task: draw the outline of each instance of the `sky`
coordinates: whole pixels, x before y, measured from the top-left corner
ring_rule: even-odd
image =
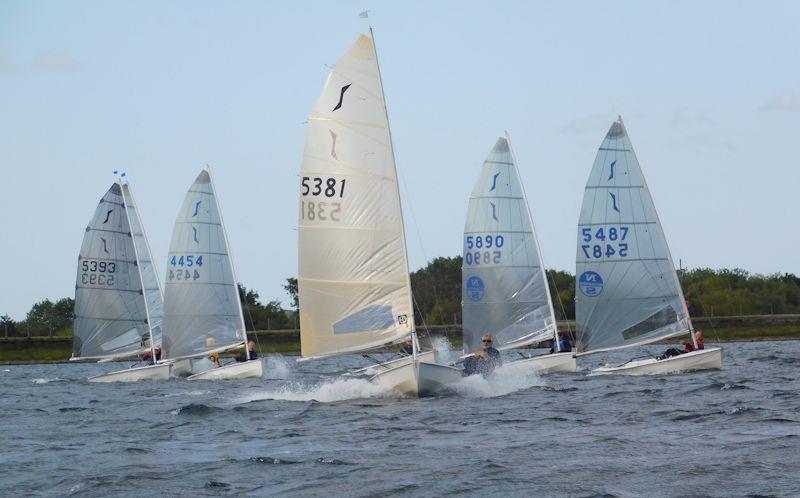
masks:
[[[172,228],[184,195],[201,168],[211,165],[240,281],[267,300],[289,301],[281,286],[296,273],[298,177],[308,117],[331,66],[370,25],[374,27],[400,178],[411,270],[436,257],[460,255],[468,198],[483,161],[501,133],[510,133],[547,267],[574,272],[576,229],[583,189],[598,147],[614,118],[622,114],[647,180],[675,260],[685,267],[743,268],[753,273],[800,272],[797,195],[800,190],[800,36],[800,3],[725,1],[580,2],[446,1],[140,1],[136,2],[0,0],[0,311],[20,320],[37,300],[73,296],[78,254],[85,228],[99,200],[114,180],[114,169],[127,171],[155,257],[163,273]]]

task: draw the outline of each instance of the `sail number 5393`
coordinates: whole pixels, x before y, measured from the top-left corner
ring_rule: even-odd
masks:
[[[610,258],[616,255],[621,258],[628,257],[628,243],[625,241],[630,228],[626,226],[616,226],[602,227],[581,227],[581,234],[582,241],[581,248],[584,254],[587,259],[593,259]]]

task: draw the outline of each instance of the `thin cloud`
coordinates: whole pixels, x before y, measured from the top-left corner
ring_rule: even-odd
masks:
[[[11,72],[16,70],[16,66],[8,59],[0,55],[0,72]]]
[[[696,126],[703,126],[713,124],[713,120],[706,116],[692,112],[688,108],[684,107],[676,110],[670,122],[670,125],[677,128]]]
[[[791,91],[776,97],[774,97],[769,99],[761,106],[760,111],[764,112],[773,111],[784,111],[795,112],[800,111],[800,100]]]
[[[672,146],[679,149],[690,149],[719,150],[723,150],[731,152],[735,151],[736,147],[730,141],[717,139],[707,134],[687,134],[681,138],[671,142]]]
[[[599,135],[605,132],[612,122],[613,118],[606,114],[598,114],[596,115],[586,116],[574,119],[562,128],[562,132],[573,134],[579,134],[594,133]]]
[[[79,69],[80,66],[74,58],[68,55],[61,53],[48,52],[40,55],[33,66],[38,69],[64,71],[69,71]]]

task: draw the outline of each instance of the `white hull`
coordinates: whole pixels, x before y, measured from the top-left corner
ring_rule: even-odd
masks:
[[[88,378],[89,382],[134,382],[142,380],[169,380],[171,364],[159,364],[157,365],[149,365],[141,367],[131,368]]]
[[[371,365],[367,367],[352,372],[357,375],[374,375],[401,366],[412,363],[415,359],[411,355],[378,364]],[[427,351],[425,352],[418,353],[417,357],[418,361],[426,363],[436,363],[436,351]]]
[[[263,362],[259,359],[243,362],[237,362],[195,374],[188,377],[189,380],[227,380],[256,378],[262,378],[263,374]]]
[[[417,360],[409,362],[388,370],[379,373],[373,377],[371,381],[386,389],[392,389],[402,394],[422,397],[432,395],[447,389],[447,386],[461,380],[462,376],[461,370],[451,367]]]
[[[598,374],[619,374],[636,375],[659,374],[722,368],[722,347],[712,347],[659,360],[652,358],[630,362],[616,366],[605,366],[592,371]]]
[[[577,361],[573,352],[563,352],[536,356],[507,363],[496,369],[496,371],[527,370],[531,370],[537,373],[542,374],[561,372],[566,372],[573,373],[577,371]]]

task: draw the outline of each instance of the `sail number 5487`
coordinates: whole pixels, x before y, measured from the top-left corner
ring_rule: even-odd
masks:
[[[593,259],[610,258],[616,255],[621,258],[628,257],[628,243],[625,241],[630,228],[626,226],[618,226],[602,227],[581,227],[581,240],[586,243],[580,246],[584,254],[587,259]]]

